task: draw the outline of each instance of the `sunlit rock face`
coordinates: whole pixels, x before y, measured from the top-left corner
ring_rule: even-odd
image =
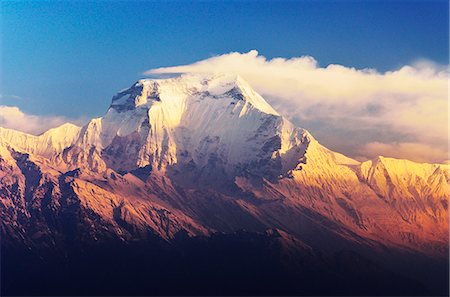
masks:
[[[448,219],[449,165],[435,164],[420,164],[408,161],[381,157],[362,163],[323,147],[305,130],[295,126],[277,112],[240,77],[226,74],[187,75],[171,79],[141,80],[114,96],[104,117],[93,119],[83,127],[67,124],[35,136],[0,127],[0,208],[2,240],[5,246],[23,245],[29,247],[56,247],[72,242],[105,242],[112,240],[131,242],[157,237],[170,242],[181,236],[192,238],[245,230],[252,232],[277,231],[286,247],[333,252],[344,249],[367,252],[386,249],[423,255],[436,259],[448,259]]]

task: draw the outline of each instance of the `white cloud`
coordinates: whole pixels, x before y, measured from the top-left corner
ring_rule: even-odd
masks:
[[[71,122],[75,124],[81,124],[85,121],[81,119],[75,120],[60,116],[43,116],[33,115],[27,114],[21,111],[18,107],[12,106],[8,106],[0,105],[0,127],[8,128],[13,129],[32,134],[37,135],[47,130],[61,125],[68,122]]]
[[[398,148],[398,143],[425,145],[440,151],[447,151],[448,137],[448,104],[447,100],[448,68],[437,65],[425,60],[421,60],[394,71],[380,73],[373,69],[357,69],[333,64],[321,68],[313,57],[306,56],[287,59],[279,58],[267,59],[254,50],[247,53],[231,53],[213,57],[188,65],[150,69],[146,75],[194,72],[227,72],[238,73],[245,79],[279,111],[300,126],[307,128],[323,143],[336,150],[355,156],[364,151],[371,157],[374,151],[363,150],[370,143],[384,143]],[[424,160],[420,152],[409,147],[416,155],[407,154],[412,158]],[[434,155],[427,157],[429,161],[444,161]],[[403,146],[402,150],[405,154],[408,149]]]

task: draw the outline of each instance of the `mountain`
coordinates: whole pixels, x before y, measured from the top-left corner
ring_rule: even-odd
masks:
[[[72,145],[78,138],[80,134],[81,128],[75,125],[67,123],[55,128],[51,129],[38,136],[32,135],[25,133],[0,127],[0,139],[2,147],[10,146],[16,150],[38,155],[45,157],[50,157],[53,155],[60,153],[66,148]]]
[[[402,294],[412,279],[419,284],[408,288],[428,287],[424,292],[438,292],[447,285],[441,272],[448,262],[448,222],[449,164],[420,164],[409,161],[381,157],[361,163],[324,147],[307,131],[294,125],[278,113],[239,76],[224,74],[187,74],[176,78],[141,80],[114,96],[104,117],[93,119],[82,128],[67,124],[35,136],[0,127],[0,205],[2,248],[11,252],[11,258],[20,259],[31,250],[40,258],[49,251],[58,251],[67,257],[67,251],[78,247],[83,250],[95,243],[108,249],[117,244],[152,243],[144,249],[170,244],[157,252],[173,259],[173,253],[167,254],[167,249],[182,254],[196,250],[208,255],[210,246],[242,248],[262,251],[256,263],[272,266],[283,262],[289,271],[308,271],[313,285],[323,274],[336,281],[342,259],[352,268],[367,262],[355,272],[346,269],[342,276],[371,275],[374,282],[386,284],[384,294],[394,287],[386,279],[394,280]],[[292,282],[282,291],[279,286],[272,293],[324,293],[319,286],[302,291]],[[264,254],[267,249],[275,249],[277,255],[289,255],[292,261],[279,260],[269,265],[265,261],[273,256]],[[371,293],[375,291],[351,291],[351,283],[341,290],[345,293]],[[214,254],[213,259],[225,263],[231,262]],[[429,272],[430,266],[440,273],[438,277]],[[228,294],[243,293],[241,286]],[[115,258],[130,253],[121,249]],[[300,270],[293,269],[294,262],[302,266]],[[412,265],[419,266],[424,269],[408,269]],[[10,271],[19,274],[24,272],[15,268]],[[198,294],[212,293],[206,289]],[[115,260],[125,265],[129,261]],[[249,273],[256,273],[257,265]],[[193,291],[174,292],[185,294]]]

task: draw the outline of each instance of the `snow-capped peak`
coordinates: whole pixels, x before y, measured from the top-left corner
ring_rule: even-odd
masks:
[[[281,155],[288,154],[290,162],[296,162],[298,155],[304,154],[300,148],[296,154],[289,151],[294,147],[301,146],[306,140],[303,129],[297,128],[281,117],[271,106],[238,75],[230,74],[185,74],[178,77],[166,79],[142,79],[113,97],[111,105],[105,116],[92,120],[83,130],[78,145],[85,148],[94,147],[101,151],[103,156],[115,170],[124,170],[151,165],[155,168],[164,168],[175,165],[180,166],[188,164],[198,169],[213,166],[221,167],[225,171],[261,171],[261,167],[271,167],[264,170],[281,173],[281,168],[286,166],[281,160]],[[291,164],[286,167],[294,167],[298,164]],[[212,165],[215,161],[221,164]]]
[[[133,86],[118,93],[112,100],[111,107],[119,112],[133,109],[142,106],[148,107],[155,102],[169,101],[182,100],[184,96],[173,96],[174,92],[194,96],[210,96],[216,99],[232,98],[236,100],[246,100],[254,107],[268,114],[279,115],[264,99],[251,88],[247,82],[238,75],[221,73],[222,74],[184,74],[176,78],[162,79],[143,79],[136,82]]]
[[[40,155],[47,157],[60,153],[66,148],[72,145],[78,138],[80,134],[81,129],[82,128],[70,123],[65,123],[63,125],[50,129],[38,136],[33,135],[10,129],[0,127],[0,145],[8,146],[18,151]]]

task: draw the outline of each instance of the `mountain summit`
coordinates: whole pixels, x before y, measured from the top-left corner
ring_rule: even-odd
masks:
[[[0,208],[2,243],[6,248],[21,246],[27,249],[56,249],[73,244],[116,241],[121,242],[145,241],[155,237],[170,243],[181,236],[189,238],[214,238],[215,234],[231,234],[244,230],[277,239],[292,256],[292,250],[336,252],[345,249],[368,255],[384,250],[438,259],[448,259],[448,205],[449,165],[425,164],[382,157],[362,163],[325,148],[305,130],[294,125],[277,112],[239,76],[224,74],[188,74],[168,79],[143,79],[115,95],[107,112],[103,117],[93,119],[82,128],[67,124],[36,136],[0,127]]]
[[[238,76],[223,75],[184,75],[177,78],[161,80],[141,80],[129,88],[114,96],[110,108],[104,117],[92,120],[83,130],[79,145],[85,148],[93,146],[103,150],[102,155],[108,167],[118,171],[129,171],[138,167],[151,166],[155,170],[164,171],[168,168],[184,171],[187,167],[200,173],[215,170],[213,175],[224,173],[232,177],[244,171],[249,171],[255,174],[277,176],[297,166],[295,158],[300,159],[307,141],[307,133],[303,130],[295,127],[279,115],[266,101]],[[299,151],[298,156],[293,156],[292,150]]]

